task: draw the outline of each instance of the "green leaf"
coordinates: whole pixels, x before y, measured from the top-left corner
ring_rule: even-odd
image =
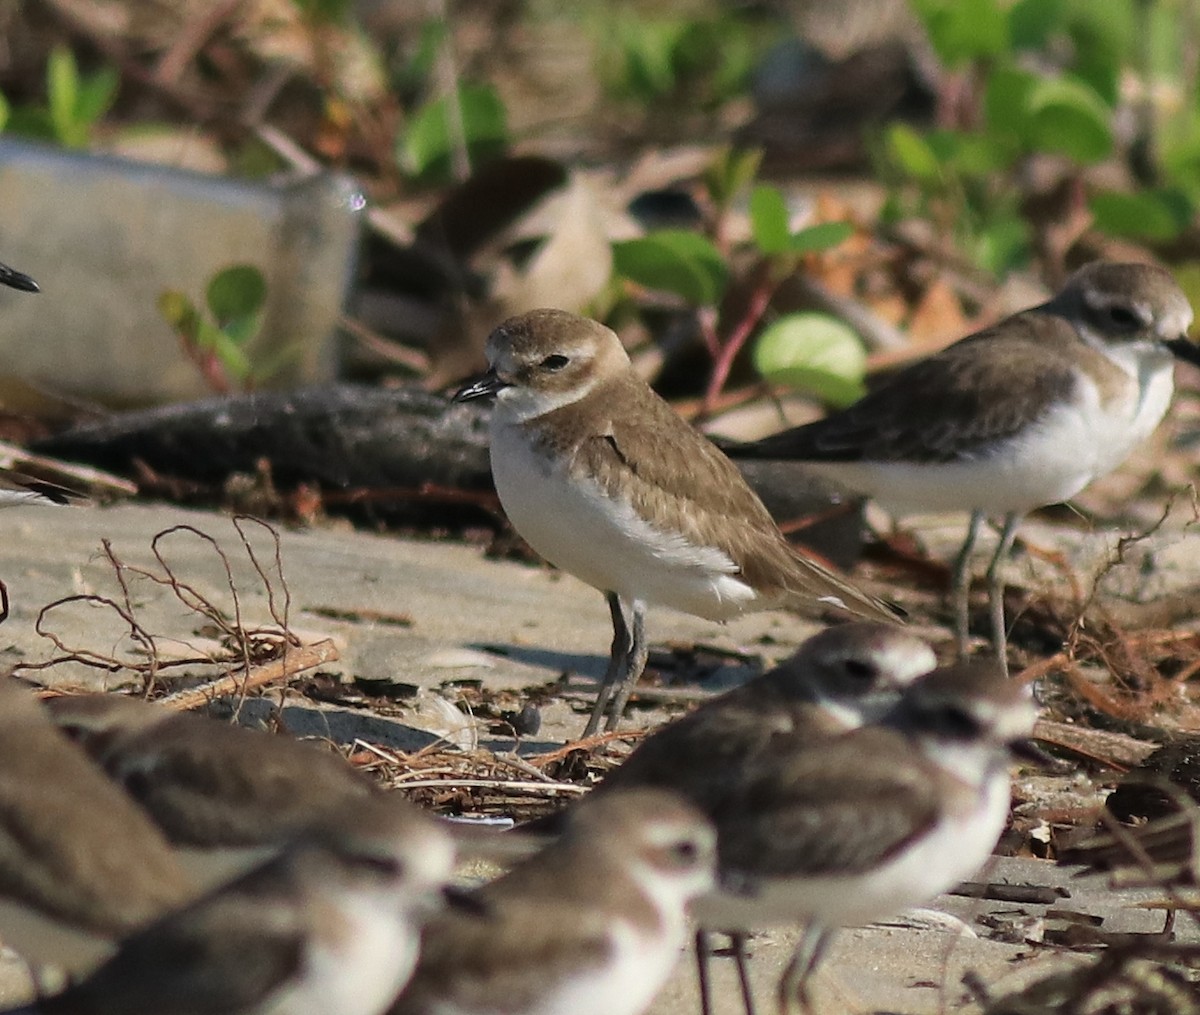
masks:
[[[295,5],[307,19],[317,24],[346,25],[350,20],[351,0],[292,0]]]
[[[753,180],[758,170],[763,154],[760,149],[738,149],[727,145],[716,156],[706,169],[704,175],[705,185],[714,204],[720,208],[727,208],[732,202]]]
[[[47,66],[47,96],[50,119],[56,134],[61,143],[71,146],[77,146],[76,113],[79,89],[78,69],[74,54],[67,46],[60,44],[54,46],[49,56]]]
[[[1040,49],[1046,45],[1052,32],[1063,27],[1065,22],[1065,8],[1063,0],[1018,0],[1010,9],[1008,14],[1009,30],[1013,49]]]
[[[862,397],[866,358],[863,347],[855,332],[838,319],[814,311],[785,315],[769,325],[759,336],[754,349],[754,363],[761,375],[771,383],[783,384],[809,392],[831,406],[844,407]]]
[[[884,140],[886,153],[889,160],[907,176],[922,183],[931,184],[939,182],[942,177],[942,170],[938,159],[929,145],[911,126],[903,123],[895,123],[887,129]]]
[[[412,176],[429,181],[450,179],[453,162],[452,154],[458,145],[464,145],[468,160],[473,166],[502,154],[507,144],[506,111],[496,92],[489,86],[464,86],[454,94],[427,103],[417,111],[397,144],[397,154],[401,167]],[[450,117],[456,103],[457,115]]]
[[[1093,163],[1101,160],[1111,153],[1113,146],[1111,123],[1113,113],[1093,88],[1081,81],[1064,76],[1038,81],[1028,93],[1029,132],[1028,137],[1032,150],[1060,152],[1082,163]]]
[[[971,245],[971,253],[973,262],[995,276],[1002,276],[1027,262],[1030,244],[1030,230],[1028,225],[1017,213],[1001,217],[980,228]]]
[[[262,272],[256,266],[245,264],[231,266],[222,270],[211,279],[206,292],[207,305],[219,327],[224,327],[228,322],[257,314],[266,302],[266,282]]]
[[[11,111],[10,105],[6,97],[0,92],[0,131],[3,131],[8,123]]]
[[[252,369],[249,358],[241,346],[225,332],[217,331],[212,339],[212,350],[228,375],[239,381],[243,381],[250,376]]]
[[[998,56],[1009,48],[1009,26],[1006,14],[997,0],[920,0],[915,6],[924,21],[931,40],[938,54],[946,64],[957,65],[976,59]]]
[[[649,101],[672,92],[677,80],[676,56],[688,24],[684,19],[640,19],[626,24],[624,37],[625,57],[625,84],[632,96]]]
[[[960,178],[983,177],[994,172],[1006,170],[1020,154],[1020,146],[1006,133],[1000,132],[988,133],[983,132],[973,133],[951,130],[938,130],[930,133],[925,139],[934,156],[941,165],[943,177],[950,173]]]
[[[749,211],[753,238],[760,251],[767,254],[781,253],[789,249],[791,238],[788,209],[782,193],[775,186],[759,185],[752,192],[749,203]]]
[[[983,104],[987,127],[994,132],[1006,132],[1021,138],[1026,136],[1027,126],[1026,119],[1029,103],[1029,94],[1038,82],[1038,78],[1029,72],[1009,67],[996,68],[989,76],[985,90]]]
[[[81,81],[75,112],[75,122],[82,131],[99,121],[111,107],[116,98],[120,80],[116,68],[107,66]]]
[[[788,250],[796,254],[804,254],[821,252],[838,246],[854,233],[853,225],[846,222],[830,222],[817,224],[800,230],[789,237]]]
[[[660,230],[641,238],[613,244],[614,269],[617,273],[643,286],[675,293],[693,305],[712,306],[718,302],[726,284],[728,269],[720,253],[712,243],[698,233],[681,230]]]
[[[1191,202],[1183,192],[1171,188],[1127,193],[1108,191],[1094,194],[1089,203],[1095,222],[1095,227],[1110,235],[1155,242],[1169,241],[1178,237],[1194,218],[1195,210]]]
[[[167,290],[160,294],[157,303],[158,308],[163,317],[181,337],[190,342],[195,342],[199,335],[201,319],[195,306],[186,294],[177,290]]]

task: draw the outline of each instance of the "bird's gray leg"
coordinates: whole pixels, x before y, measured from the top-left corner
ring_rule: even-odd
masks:
[[[971,515],[966,536],[953,566],[951,595],[955,613],[955,633],[957,654],[959,658],[966,657],[968,648],[969,623],[970,560],[980,527],[984,519],[984,512],[976,510]]]
[[[1004,584],[1000,574],[1000,566],[1011,550],[1017,529],[1024,515],[1017,512],[1010,512],[1005,517],[997,549],[988,567],[986,576],[988,590],[993,642],[997,658],[1005,674],[1008,675],[1007,656],[1007,631],[1004,612]]]
[[[752,989],[749,976],[748,957],[746,945],[748,935],[743,931],[736,931],[729,934],[734,958],[737,968],[740,987],[745,1015],[755,1015],[755,1007]]]
[[[808,982],[824,955],[835,933],[810,923],[805,929],[779,983],[778,1000],[780,1015],[794,1015],[798,1013],[814,1015],[808,988]]]
[[[701,1007],[701,1015],[713,1015],[708,962],[711,955],[711,944],[706,930],[699,928],[695,934],[695,951],[697,966],[697,978]]]
[[[609,712],[605,727],[606,731],[612,731],[617,728],[629,699],[644,671],[648,657],[648,643],[645,636],[645,618],[646,604],[641,600],[634,600],[631,604],[632,623],[628,625],[630,633],[629,646],[625,667],[620,679],[615,685],[615,689],[609,708]]]
[[[597,694],[597,698],[583,734],[585,738],[593,735],[598,731],[601,720],[607,709],[622,668],[626,663],[631,650],[630,635],[620,598],[616,593],[608,592],[605,597],[609,607],[613,630],[609,661]]]

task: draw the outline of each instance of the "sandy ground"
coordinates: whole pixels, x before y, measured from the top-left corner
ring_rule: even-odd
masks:
[[[476,547],[388,538],[333,527],[283,533],[281,558],[290,599],[289,621],[307,637],[332,636],[341,658],[326,670],[339,676],[405,682],[431,691],[450,679],[479,679],[497,689],[547,684],[565,671],[593,677],[602,671],[610,633],[607,611],[599,594],[568,577],[516,563],[489,561]],[[1003,991],[1073,957],[1039,941],[1043,934],[1086,913],[1106,931],[1154,930],[1162,915],[1133,907],[1145,894],[1111,892],[1094,880],[1075,879],[1049,862],[1008,859],[995,862],[992,880],[1064,886],[1069,893],[1051,908],[942,897],[930,907],[951,917],[900,920],[842,934],[816,988],[821,1011],[928,1013],[959,1009],[967,1000],[960,976],[973,969],[993,991]],[[228,554],[243,613],[251,623],[269,620],[268,597],[226,516],[127,504],[109,509],[13,509],[0,513],[0,575],[8,586],[12,613],[0,629],[0,648],[9,663],[43,661],[56,655],[55,647],[33,629],[40,609],[53,600],[73,594],[117,595],[112,567],[102,550],[103,539],[126,564],[155,567],[149,543],[156,532],[186,524],[208,533]],[[723,626],[657,610],[648,620],[652,643],[697,641],[762,657],[766,664],[786,655],[816,627],[783,614],[757,614]],[[296,733],[314,732],[348,742],[357,736],[403,747],[427,742],[436,725],[422,715],[369,719],[358,712],[318,708],[301,699],[285,710],[284,719]],[[141,624],[160,637],[165,653],[208,637],[192,614],[160,584],[134,578],[129,592]],[[132,649],[124,622],[109,608],[77,604],[52,613],[46,623],[70,646],[118,656]],[[229,608],[231,597],[219,558],[208,543],[179,531],[159,544],[174,572],[212,600]],[[755,986],[762,1010],[770,1010],[774,982],[788,957],[795,934],[779,932],[753,941]],[[684,960],[653,1010],[661,1015],[694,1011],[696,999],[692,963]],[[578,732],[583,717],[563,701],[545,707],[539,743],[559,743]],[[39,674],[48,684],[99,688],[120,681],[70,662]],[[717,962],[718,1013],[740,1009],[731,962]],[[10,964],[0,968],[0,988],[9,999],[24,989],[19,971]],[[251,530],[253,544],[269,567],[273,548],[263,532]],[[732,665],[715,682],[733,682],[754,672],[747,665]],[[1200,942],[1195,925],[1181,917],[1180,937]],[[655,723],[663,714],[649,709],[635,714],[633,723]]]

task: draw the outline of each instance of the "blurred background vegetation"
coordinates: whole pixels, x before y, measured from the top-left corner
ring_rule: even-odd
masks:
[[[535,305],[558,305],[601,317],[621,330],[642,369],[689,414],[712,417],[782,385],[834,406],[856,398],[870,369],[928,351],[1040,298],[1079,263],[1101,257],[1165,262],[1200,303],[1200,89],[1200,6],[1193,0],[796,0],[567,3],[562,0],[6,0],[0,7],[0,121],[4,134],[218,174],[275,179],[332,169],[353,173],[371,203],[362,264],[343,324],[344,374],[356,378],[403,377],[441,388],[478,366],[483,335],[501,318]],[[244,347],[265,297],[261,276],[221,265],[204,310],[166,289],[159,308],[216,391],[269,382],[274,365],[249,363]]]

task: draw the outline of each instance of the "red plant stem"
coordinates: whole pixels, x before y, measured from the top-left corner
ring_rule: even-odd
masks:
[[[761,279],[752,291],[745,312],[729,336],[720,346],[714,360],[713,370],[702,402],[700,414],[703,418],[711,413],[726,383],[734,361],[766,311],[779,283],[769,269],[762,273]]]

